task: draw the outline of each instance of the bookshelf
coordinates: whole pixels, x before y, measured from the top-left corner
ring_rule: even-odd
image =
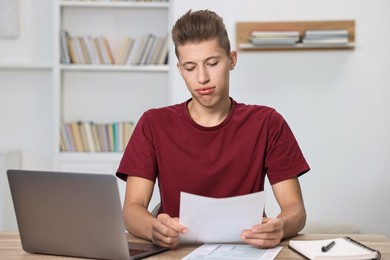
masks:
[[[168,25],[170,3],[166,1],[73,1],[57,0],[53,7],[53,51],[54,55],[53,68],[54,104],[55,124],[54,129],[58,130],[54,136],[55,166],[58,170],[67,171],[100,172],[114,173],[122,155],[122,150],[109,151],[79,152],[60,149],[61,127],[69,122],[89,122],[109,124],[118,122],[131,121],[135,124],[144,111],[150,108],[168,105],[168,82],[169,66],[165,64],[89,64],[64,63],[61,57],[61,40],[60,31],[65,30],[72,36],[78,37],[83,36],[99,37],[103,35],[107,40],[114,58],[118,57],[122,44],[127,36],[136,39],[130,55],[134,55],[138,47],[138,43],[142,36],[147,33],[162,37],[168,35],[169,30]]]
[[[326,50],[349,49],[354,49],[355,45],[355,20],[335,20],[331,21],[290,21],[258,22],[236,22],[236,40],[238,51],[270,51],[287,50],[291,51],[296,50]],[[299,34],[299,40],[296,44],[276,45],[278,44],[270,45],[255,45],[250,43],[250,36],[252,31],[297,31]],[[347,42],[342,44],[303,44],[301,40],[306,30],[346,30],[348,34]]]

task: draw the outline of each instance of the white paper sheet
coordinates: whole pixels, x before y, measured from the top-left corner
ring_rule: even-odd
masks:
[[[189,229],[187,234],[180,235],[180,239],[181,243],[220,243],[241,241],[240,236],[241,232],[245,229],[249,229],[256,224],[260,223],[263,215],[265,200],[265,191],[245,195],[227,198],[210,198],[181,192],[180,205],[180,222]]]
[[[229,244],[204,244],[193,251],[185,257],[184,256],[183,260],[208,260],[206,259],[215,260],[229,259],[252,260],[273,260],[278,255],[282,248],[282,246],[278,246],[270,249],[261,249],[253,247],[249,245]]]

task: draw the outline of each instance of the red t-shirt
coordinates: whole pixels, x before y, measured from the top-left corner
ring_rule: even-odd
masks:
[[[187,109],[187,102],[162,108],[148,110],[143,114],[133,132],[117,171],[117,176],[125,180],[128,175],[140,177],[154,181],[158,178],[161,200],[160,212],[164,212],[173,217],[179,217],[179,203],[181,191],[210,197],[219,198],[247,194],[263,190],[265,174],[272,184],[301,175],[310,169],[289,126],[279,113],[271,108],[263,106],[242,104],[234,101],[230,114],[220,125],[213,127],[204,127],[199,125],[192,120]]]

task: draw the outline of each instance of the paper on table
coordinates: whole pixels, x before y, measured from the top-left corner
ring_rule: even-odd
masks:
[[[206,259],[215,260],[229,259],[252,260],[274,260],[281,250],[283,246],[278,246],[273,248],[267,249],[262,249],[253,247],[249,245],[237,244],[204,244],[193,251],[181,260],[208,260]]]
[[[265,191],[245,195],[226,198],[212,198],[181,192],[180,203],[180,222],[188,228],[188,233],[179,235],[181,243],[213,243],[234,242],[241,241],[240,236],[242,230],[249,229],[256,224],[260,223],[263,215],[265,200]]]

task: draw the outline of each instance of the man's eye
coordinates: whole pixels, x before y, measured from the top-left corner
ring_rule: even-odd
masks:
[[[215,66],[219,63],[218,62],[214,62],[212,63],[208,63],[209,66]]]
[[[185,70],[188,71],[193,71],[195,67],[186,67]]]

